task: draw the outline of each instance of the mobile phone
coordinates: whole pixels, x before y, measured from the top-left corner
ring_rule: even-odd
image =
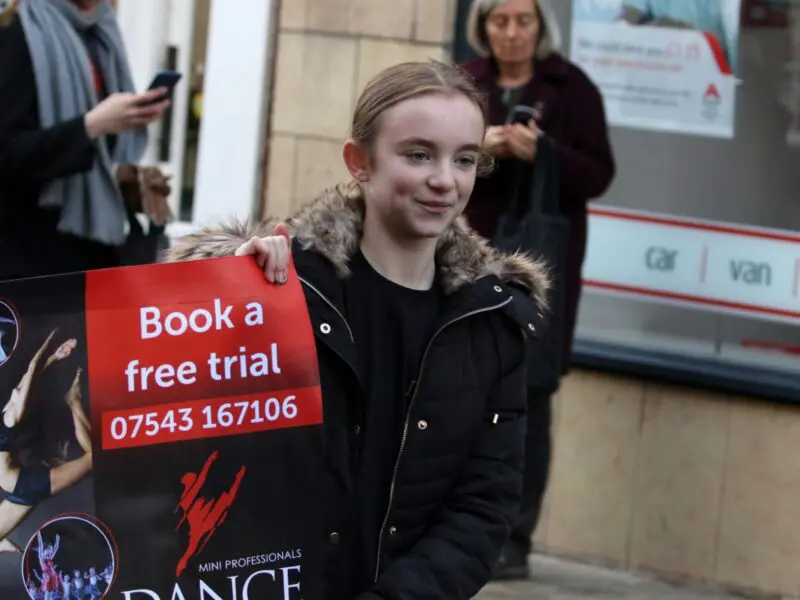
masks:
[[[536,113],[532,107],[521,105],[516,105],[509,114],[505,124],[520,124],[527,125],[530,120],[536,120]]]
[[[171,70],[162,70],[157,72],[147,90],[152,90],[158,88],[166,88],[167,92],[165,96],[145,104],[153,104],[166,99],[171,99],[175,85],[177,84],[182,77],[182,73]]]

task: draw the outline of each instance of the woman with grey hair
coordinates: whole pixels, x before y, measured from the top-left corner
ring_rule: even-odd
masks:
[[[569,222],[570,229],[561,294],[564,301],[561,317],[552,321],[553,335],[562,350],[550,349],[551,356],[538,356],[531,362],[528,389],[528,428],[523,506],[495,575],[502,579],[527,577],[527,560],[549,474],[550,449],[551,398],[570,366],[570,353],[581,287],[581,273],[587,235],[587,202],[602,195],[613,180],[615,165],[608,139],[603,103],[598,89],[580,69],[560,54],[561,32],[550,0],[474,0],[467,22],[467,39],[479,58],[460,65],[476,79],[489,98],[489,125],[483,147],[496,158],[496,168],[490,177],[478,179],[465,213],[471,225],[488,239],[495,239],[499,220],[517,194],[530,194],[541,136],[555,152],[559,211]]]

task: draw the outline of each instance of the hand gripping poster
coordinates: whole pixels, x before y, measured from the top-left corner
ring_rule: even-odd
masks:
[[[312,600],[320,598],[319,490],[322,468],[322,402],[314,339],[300,283],[292,271],[285,286],[269,285],[253,260],[241,257],[116,269],[0,283],[0,599],[60,600],[109,598],[127,600]]]
[[[570,58],[587,73],[602,92],[609,124],[638,129],[673,132],[732,139],[734,132],[741,0],[574,0]]]

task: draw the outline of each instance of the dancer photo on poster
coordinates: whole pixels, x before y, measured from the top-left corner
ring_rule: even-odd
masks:
[[[46,523],[30,541],[23,558],[23,576],[29,596],[32,600],[52,598],[62,600],[83,599],[98,600],[107,594],[116,573],[117,558],[112,538],[107,530],[100,522],[88,515],[75,514],[58,517]]]
[[[64,341],[56,347],[54,343],[57,330],[52,330],[28,362],[26,371],[12,390],[3,389],[7,399],[2,409],[2,420],[0,424],[0,486],[6,495],[0,506],[0,551],[20,553],[20,548],[9,536],[30,511],[81,481],[92,469],[92,452],[89,423],[82,401],[81,381],[82,368],[75,369],[71,384],[61,399],[71,418],[73,427],[73,439],[62,440],[57,454],[42,457],[41,450],[46,447],[35,435],[42,429],[37,417],[47,411],[50,398],[42,398],[43,406],[31,407],[39,398],[36,392],[48,397],[47,388],[40,383],[50,370],[55,370],[60,362],[69,357],[77,345],[77,340],[73,338]],[[80,449],[77,457],[70,451],[73,440]]]

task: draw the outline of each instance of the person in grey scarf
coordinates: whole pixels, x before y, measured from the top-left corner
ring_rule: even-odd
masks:
[[[112,9],[107,0],[22,0],[10,25],[0,29],[0,280],[112,267],[120,264],[120,249],[127,238],[128,210],[116,176],[119,166],[139,163],[147,142],[147,126],[160,118],[169,104],[164,89],[138,93],[134,90],[123,40]]]

